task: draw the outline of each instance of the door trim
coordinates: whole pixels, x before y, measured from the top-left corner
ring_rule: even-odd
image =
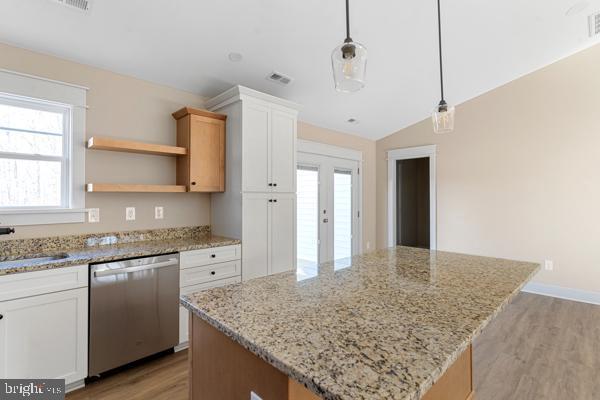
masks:
[[[358,162],[358,203],[356,208],[359,216],[358,221],[358,255],[363,253],[363,206],[363,172],[363,152],[361,151],[337,146],[307,140],[297,139],[297,153],[313,154],[322,156],[346,159]]]
[[[436,157],[437,149],[436,145],[427,145],[423,146],[395,149],[387,151],[388,169],[388,211],[387,213],[388,247],[396,247],[396,204],[397,200],[396,191],[396,184],[397,180],[396,171],[396,161],[419,158],[429,158],[430,182],[430,250],[437,250],[437,222],[436,169]]]

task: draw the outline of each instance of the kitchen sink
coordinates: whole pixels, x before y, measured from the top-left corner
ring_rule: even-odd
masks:
[[[42,255],[37,257],[13,259],[0,262],[0,267],[16,266],[20,266],[35,263],[35,264],[39,263],[55,261],[65,259],[69,257],[69,255],[65,253],[57,253],[59,254],[46,255]]]

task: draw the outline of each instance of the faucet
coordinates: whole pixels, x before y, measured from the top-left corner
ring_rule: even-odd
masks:
[[[6,235],[13,234],[15,233],[15,229],[12,227],[0,227],[0,235]]]

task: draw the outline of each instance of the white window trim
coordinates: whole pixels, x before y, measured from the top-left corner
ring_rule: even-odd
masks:
[[[437,208],[436,201],[436,156],[437,152],[436,145],[428,145],[422,146],[390,150],[387,152],[388,168],[388,211],[387,215],[388,247],[396,247],[396,185],[397,180],[396,173],[396,161],[401,160],[420,158],[429,158],[430,180],[430,250],[437,250],[437,217],[436,212]]]
[[[341,147],[307,140],[297,139],[297,152],[300,153],[321,155],[357,161],[359,166],[358,181],[358,201],[357,210],[359,213],[357,238],[358,246],[358,255],[363,253],[363,219],[364,214],[362,204],[363,206],[363,155],[362,151]]]
[[[70,134],[71,150],[68,156],[70,160],[69,165],[70,169],[66,173],[71,184],[62,190],[68,190],[68,206],[61,208],[25,208],[10,210],[0,210],[0,225],[20,226],[25,225],[36,225],[66,223],[84,223],[86,218],[85,199],[85,128],[87,88],[80,86],[7,70],[0,69],[0,92],[12,96],[44,101],[68,106],[71,110],[71,121]]]

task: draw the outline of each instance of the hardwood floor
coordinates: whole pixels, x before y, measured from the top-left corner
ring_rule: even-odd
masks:
[[[475,400],[585,400],[600,399],[600,306],[586,304],[522,293],[507,308],[484,332],[473,344]],[[182,351],[127,370],[92,383],[81,389],[67,395],[67,400],[188,400],[187,351]]]
[[[67,394],[66,399],[71,400],[188,400],[188,372],[187,349],[177,353],[165,356],[100,379],[87,385],[83,388]]]
[[[477,400],[561,400],[565,399],[576,400],[600,399],[600,306],[569,301],[525,293],[521,293],[515,300],[484,332],[475,342],[473,354],[475,391]]]

